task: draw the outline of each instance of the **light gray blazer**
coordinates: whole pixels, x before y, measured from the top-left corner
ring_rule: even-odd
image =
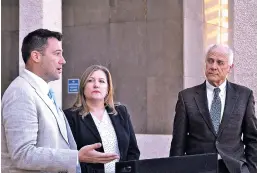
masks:
[[[65,117],[66,125],[59,120],[57,111],[55,106],[48,96],[42,93],[37,83],[24,71],[21,75],[16,78],[10,85],[4,94],[2,99],[1,126],[1,172],[4,173],[40,172],[47,172],[51,173],[62,172],[76,173],[76,169],[78,153],[76,145],[69,126]],[[64,135],[63,131],[67,131],[67,136]],[[60,114],[63,114],[60,108]]]

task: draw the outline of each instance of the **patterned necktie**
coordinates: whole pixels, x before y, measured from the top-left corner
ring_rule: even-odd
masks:
[[[214,96],[211,106],[210,113],[213,125],[216,133],[218,132],[219,124],[220,124],[221,108],[221,100],[219,96],[220,90],[219,88],[215,88],[214,91]]]
[[[57,111],[57,113],[59,113],[58,108],[55,97],[53,90],[50,88],[48,93],[48,97],[52,100],[53,100],[54,103]]]

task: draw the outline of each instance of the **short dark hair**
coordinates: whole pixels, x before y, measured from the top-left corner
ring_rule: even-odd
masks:
[[[22,56],[25,63],[26,64],[30,56],[31,52],[35,50],[41,52],[39,53],[43,53],[45,48],[47,45],[47,40],[50,38],[55,38],[59,41],[63,40],[62,39],[62,34],[59,32],[52,31],[45,29],[38,29],[36,30],[31,32],[25,37],[23,41],[21,50],[22,52]]]

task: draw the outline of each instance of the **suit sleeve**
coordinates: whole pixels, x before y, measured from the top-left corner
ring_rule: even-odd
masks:
[[[188,125],[187,121],[187,116],[184,102],[183,97],[181,91],[178,95],[178,99],[175,110],[175,115],[173,127],[173,135],[170,150],[170,157],[173,156],[180,156],[185,154],[186,141],[187,133],[187,125]]]
[[[129,145],[128,150],[127,156],[127,160],[138,160],[140,156],[140,152],[138,147],[136,138],[135,134],[131,121],[130,116],[125,106],[124,106],[126,114],[127,114],[128,124],[129,129],[130,133]]]
[[[2,106],[2,122],[4,129],[7,146],[12,162],[17,168],[27,170],[56,172],[63,171],[67,171],[72,173],[76,172],[76,163],[78,152],[77,150],[63,149],[55,149],[48,147],[43,147],[37,146],[37,134],[39,131],[38,125],[39,125],[38,109],[35,101],[27,89],[16,88],[14,91],[8,93]]]
[[[249,169],[251,173],[253,172],[253,173],[257,172],[257,119],[255,113],[255,103],[254,99],[253,92],[251,91],[248,102],[245,115],[244,117],[243,134],[243,139],[245,146],[245,154]]]

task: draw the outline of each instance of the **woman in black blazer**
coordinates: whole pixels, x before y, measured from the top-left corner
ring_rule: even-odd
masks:
[[[138,160],[140,155],[135,135],[128,111],[124,105],[114,105],[113,100],[113,88],[111,76],[109,70],[103,66],[93,65],[86,69],[80,80],[80,89],[76,101],[72,107],[64,111],[70,126],[77,145],[78,150],[84,146],[96,143],[101,143],[102,147],[98,148],[96,151],[108,153],[114,153],[118,155],[119,159],[106,163],[104,161],[101,163],[80,163],[81,167],[82,173],[110,173],[115,171],[115,162],[119,161]]]

